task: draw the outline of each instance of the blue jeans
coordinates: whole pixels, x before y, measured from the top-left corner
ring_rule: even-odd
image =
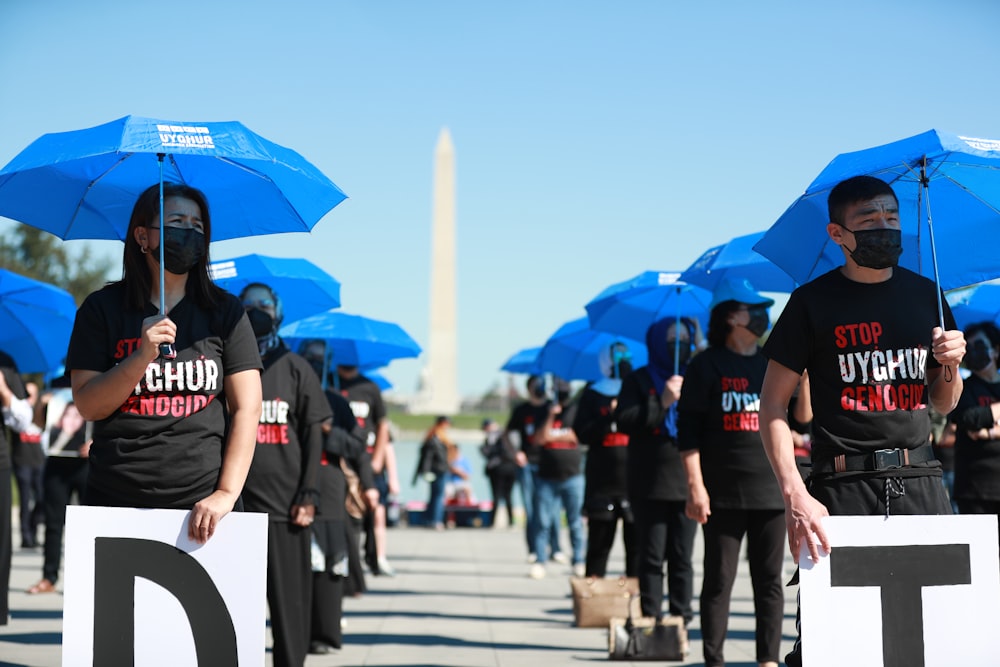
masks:
[[[538,465],[530,463],[519,469],[519,477],[526,522],[526,540],[529,553],[536,554],[536,542],[539,530],[538,516],[536,499],[537,495],[536,482],[538,478]],[[552,527],[549,537],[549,546],[552,554],[559,551],[559,526],[556,522]]]
[[[555,480],[536,478],[536,508],[539,520],[539,529],[537,534],[535,551],[539,563],[547,562],[549,555],[545,550],[545,536],[559,529],[559,511],[560,501],[566,514],[570,537],[573,564],[583,563],[585,559],[585,544],[581,509],[582,511],[585,483],[583,474],[578,474],[563,480]]]
[[[444,508],[445,502],[445,493],[446,475],[440,473],[430,484],[430,495],[427,508],[431,528],[439,525],[443,525],[445,516]]]

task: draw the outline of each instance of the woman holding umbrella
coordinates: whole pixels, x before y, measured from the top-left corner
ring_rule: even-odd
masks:
[[[200,544],[211,538],[220,520],[233,509],[242,490],[253,455],[261,409],[261,363],[255,337],[239,300],[212,284],[207,272],[211,224],[208,203],[203,193],[186,185],[163,183],[162,214],[159,184],[146,189],[135,202],[124,243],[122,279],[88,296],[78,312],[65,365],[71,376],[74,400],[82,416],[94,423],[86,503],[93,505],[180,509],[192,509],[187,535]],[[160,355],[162,345],[173,345],[172,354]]]

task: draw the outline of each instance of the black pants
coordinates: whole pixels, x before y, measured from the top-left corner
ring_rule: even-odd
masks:
[[[495,525],[495,521],[498,510],[498,506],[502,503],[505,505],[508,517],[508,525],[514,525],[512,494],[517,477],[517,469],[515,468],[508,472],[492,472],[489,477],[493,504],[490,516],[490,526]]]
[[[732,589],[736,578],[743,535],[747,536],[747,553],[754,596],[756,652],[756,662],[779,661],[784,605],[783,583],[781,579],[783,557],[786,541],[784,510],[739,510],[713,509],[704,528],[704,577],[700,603],[700,617],[705,667],[724,666],[723,645],[727,633]]]
[[[344,583],[343,592],[344,596],[359,596],[367,590],[361,557],[360,535],[363,525],[363,520],[348,516],[346,525],[348,536],[348,575]]]
[[[885,516],[887,512],[886,501],[887,484],[891,485],[889,489],[888,515],[953,515],[950,499],[941,480],[941,468],[910,468],[901,471],[902,475],[891,477],[885,473],[859,475],[848,473],[810,477],[807,484],[810,494],[826,506],[830,516]],[[800,625],[801,607],[797,604],[796,621],[797,636],[793,650],[784,658],[788,667],[798,667],[802,665],[801,653],[802,649]],[[903,495],[898,495],[898,482],[902,482]]]
[[[638,499],[633,501],[639,550],[638,574],[643,616],[662,618],[663,568],[665,561],[667,566],[667,588],[669,612],[671,616],[682,616],[688,623],[693,617],[692,605],[694,573],[692,563],[692,555],[697,523],[685,516],[685,502]]]
[[[7,625],[9,617],[9,589],[12,555],[12,497],[11,470],[7,468],[0,468],[0,584],[4,585],[0,595],[0,625]]]
[[[310,529],[295,526],[286,520],[270,518],[268,532],[267,595],[270,614],[273,643],[273,663],[275,667],[302,667],[309,648],[312,578],[310,551]]]
[[[44,522],[43,495],[43,474],[44,464],[39,465],[14,465],[14,471],[19,497],[19,512],[22,547],[34,547],[37,543],[39,526]]]
[[[75,491],[78,499],[82,499],[86,488],[89,464],[87,458],[53,457],[47,459],[44,472],[44,501],[45,529],[43,577],[54,583],[58,581],[67,508]]]
[[[617,516],[604,517],[598,518],[593,515],[588,515],[588,531],[586,561],[586,576],[602,577],[606,576],[608,559],[612,548],[619,520]],[[636,527],[634,520],[626,520],[622,519],[622,533],[625,552],[625,575],[629,577],[637,577],[639,570],[639,551],[637,547]]]
[[[342,648],[342,636],[341,621],[343,614],[344,577],[334,575],[329,572],[313,572],[312,579],[312,604],[311,641],[324,643],[335,648]]]

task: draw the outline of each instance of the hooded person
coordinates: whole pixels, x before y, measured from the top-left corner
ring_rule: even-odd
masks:
[[[646,339],[649,362],[624,378],[613,414],[619,432],[627,436],[627,475],[628,497],[635,520],[638,537],[638,570],[642,616],[662,618],[663,582],[663,563],[667,563],[669,607],[669,615],[683,617],[687,623],[692,619],[693,578],[692,553],[697,524],[684,514],[687,495],[686,476],[677,445],[676,409],[688,360],[698,347],[698,326],[696,321],[686,318],[667,317],[653,323],[647,330]]]
[[[622,380],[632,372],[632,355],[626,343],[617,341],[600,350],[599,361],[604,378],[585,387],[581,395],[572,427],[587,452],[584,475],[585,483],[583,512],[587,519],[588,533],[585,572],[586,577],[605,577],[619,519],[623,524],[623,539],[625,551],[625,574],[629,577],[637,576],[638,562],[634,517],[628,497],[627,476],[628,435],[619,431],[614,415]]]

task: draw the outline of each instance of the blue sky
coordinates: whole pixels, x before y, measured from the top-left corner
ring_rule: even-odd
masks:
[[[584,315],[583,305],[605,287],[649,269],[682,270],[707,248],[768,227],[834,156],[933,129],[1000,139],[1000,94],[995,77],[1000,58],[1000,5],[990,0],[791,2],[465,2],[453,1],[147,2],[3,0],[0,17],[0,165],[41,134],[88,127],[130,114],[179,121],[239,120],[258,133],[305,155],[350,196],[307,234],[289,234],[213,243],[213,260],[249,253],[308,258],[342,281],[343,310],[398,322],[427,348],[433,146],[442,127],[450,128],[457,158],[459,384],[462,394],[477,394],[507,377],[497,369],[515,350],[540,344],[564,322]],[[424,359],[394,362],[384,373],[402,393],[412,391]],[[90,241],[94,251],[120,259],[120,244]]]

